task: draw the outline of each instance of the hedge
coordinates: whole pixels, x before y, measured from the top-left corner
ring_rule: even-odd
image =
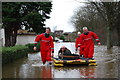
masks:
[[[39,52],[40,50],[40,43],[39,43],[36,45],[37,49],[36,51],[33,50],[34,44],[33,43],[29,43],[25,45],[28,46],[29,50],[27,51],[30,53]]]
[[[4,64],[12,62],[17,59],[25,57],[29,56],[28,55],[28,47],[26,46],[20,45],[16,45],[18,46],[8,47],[3,47],[2,50],[2,64]]]

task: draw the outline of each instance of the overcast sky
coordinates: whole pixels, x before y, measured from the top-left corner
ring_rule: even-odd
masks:
[[[70,22],[70,20],[74,13],[74,9],[75,10],[82,5],[84,4],[82,3],[80,3],[74,0],[52,0],[53,2],[52,1],[53,6],[52,7],[52,11],[50,15],[51,18],[46,20],[45,25],[46,23],[46,26],[51,28],[52,32],[54,28],[55,30],[55,25],[56,27],[57,25],[56,30],[64,30],[64,32],[71,32],[75,30],[74,27]]]

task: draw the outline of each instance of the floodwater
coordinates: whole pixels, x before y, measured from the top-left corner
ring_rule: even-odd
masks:
[[[28,54],[28,58],[25,58],[17,60],[12,63],[4,65],[2,68],[2,78],[118,78],[118,47],[116,46],[112,47],[114,48],[108,51],[106,47],[107,46],[95,46],[95,52],[94,57],[97,61],[97,66],[72,66],[60,67],[56,67],[48,65],[42,65],[41,59],[40,57],[40,53],[32,53]],[[57,52],[61,46],[65,45],[65,46],[69,48],[72,52],[73,53],[75,52],[74,43],[71,43],[68,42],[64,43],[55,43],[55,56],[57,56]]]

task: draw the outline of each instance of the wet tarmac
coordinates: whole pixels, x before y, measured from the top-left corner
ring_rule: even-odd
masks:
[[[95,46],[95,52],[94,57],[97,61],[97,66],[74,66],[60,67],[56,67],[52,66],[45,64],[47,65],[42,65],[41,59],[40,57],[40,53],[30,53],[28,54],[28,58],[24,58],[17,60],[12,63],[4,65],[2,68],[2,77],[5,78],[118,78],[118,47],[116,46],[113,47],[113,49],[109,50],[108,51],[106,46]],[[55,46],[55,56],[57,56],[57,52],[61,46],[65,45],[65,46],[69,48],[72,52],[73,53],[75,52],[74,43],[56,43]]]

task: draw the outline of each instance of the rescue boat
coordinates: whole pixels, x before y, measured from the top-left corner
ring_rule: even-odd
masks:
[[[64,60],[54,57],[52,57],[53,63],[53,65],[57,67],[58,65],[58,67],[62,66],[60,67],[65,66],[69,66],[69,65],[73,66],[77,65],[81,66],[82,65],[94,66],[98,65],[96,64],[96,60],[94,59],[89,59],[83,58],[72,60]]]

